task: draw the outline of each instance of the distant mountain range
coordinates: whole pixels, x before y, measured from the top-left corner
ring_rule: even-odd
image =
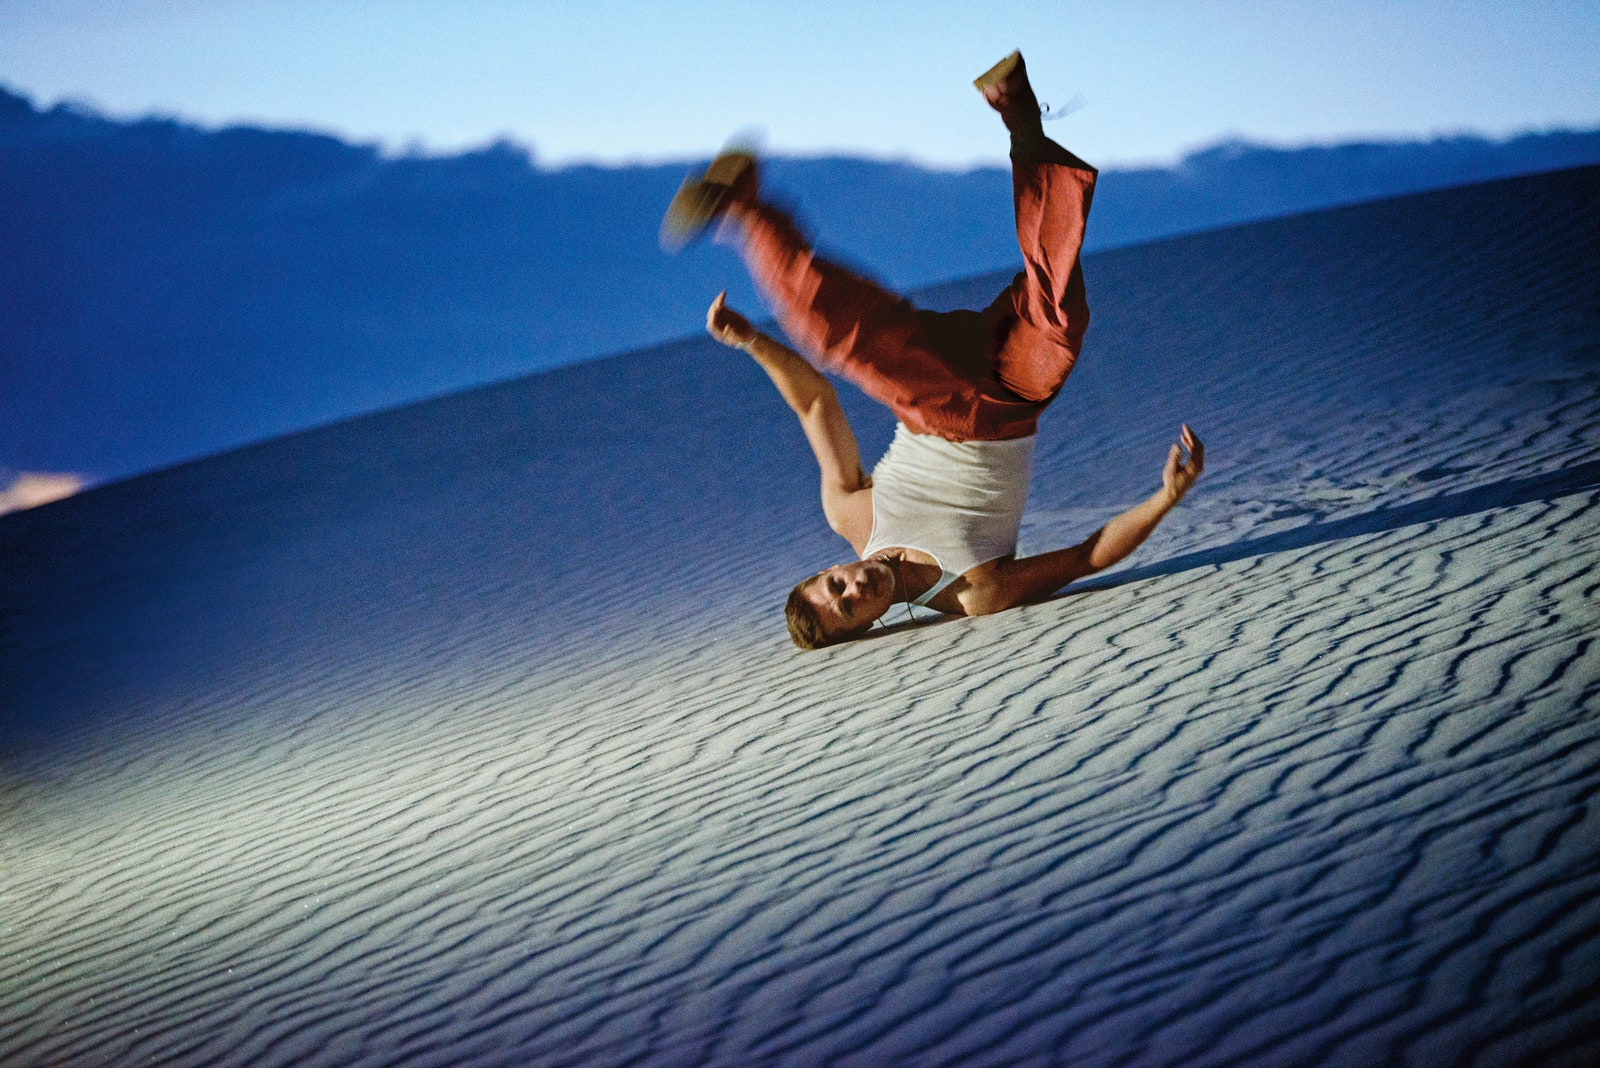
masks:
[[[655,245],[660,213],[690,164],[540,169],[524,148],[508,143],[447,157],[396,157],[320,134],[238,127],[211,131],[163,117],[121,122],[62,105],[41,111],[26,98],[0,89],[0,433],[0,468],[115,478],[375,409],[692,334],[719,288],[755,314],[761,310],[733,253],[705,245],[670,259]],[[1188,155],[1174,167],[1106,171],[1097,194],[1088,247],[1098,249],[1348,202],[1600,161],[1600,130],[1532,134],[1497,142],[1472,137],[1286,149],[1231,142]],[[818,158],[770,160],[766,177],[828,252],[905,289],[1004,268],[1016,260],[1006,170],[936,171],[905,162]],[[1070,122],[1050,131],[1070,145]]]

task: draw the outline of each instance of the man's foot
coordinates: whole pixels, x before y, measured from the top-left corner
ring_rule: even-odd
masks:
[[[1019,51],[1014,51],[973,82],[986,100],[1001,116],[1008,130],[1015,134],[1042,136],[1041,108],[1029,82],[1023,58]]]
[[[676,252],[698,238],[736,201],[754,199],[757,191],[757,158],[748,149],[729,149],[719,154],[700,177],[687,177],[669,205],[661,227],[660,242],[665,251]]]

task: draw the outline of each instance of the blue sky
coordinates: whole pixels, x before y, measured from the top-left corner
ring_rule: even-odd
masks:
[[[1593,0],[1241,2],[859,3],[844,2],[546,3],[444,0],[8,0],[0,5],[0,82],[45,104],[72,98],[121,117],[160,111],[213,124],[240,121],[321,129],[388,147],[450,151],[506,135],[527,145],[546,163],[672,159],[706,153],[737,128],[759,126],[773,151],[907,157],[946,166],[999,161],[1006,145],[968,82],[1012,47],[1022,47],[1043,100],[1083,105],[1051,132],[1101,165],[1170,160],[1185,150],[1233,136],[1284,144],[1600,125],[1600,4]]]

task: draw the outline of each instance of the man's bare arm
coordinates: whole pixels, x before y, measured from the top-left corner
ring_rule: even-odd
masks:
[[[749,353],[770,377],[783,399],[796,414],[819,465],[823,508],[831,528],[861,549],[871,530],[870,496],[862,492],[870,487],[870,481],[862,468],[858,444],[831,384],[797,353],[775,339],[755,329],[743,315],[726,306],[725,293],[721,293],[708,310],[707,329],[716,340]]]
[[[1172,445],[1163,472],[1163,486],[1153,496],[1114,518],[1080,544],[1034,556],[998,561],[991,573],[959,595],[960,604],[969,615],[987,614],[1046,597],[1065,585],[1120,562],[1143,543],[1172,508],[1182,499],[1203,471],[1205,450],[1203,444],[1186,424],[1181,429],[1181,445]]]

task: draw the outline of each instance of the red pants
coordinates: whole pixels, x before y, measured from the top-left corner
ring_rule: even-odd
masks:
[[[1052,144],[1060,158],[1012,161],[1017,234],[1026,267],[985,311],[926,312],[870,281],[817,257],[787,215],[759,201],[737,204],[729,209],[749,271],[790,338],[824,369],[841,374],[888,408],[912,431],[957,440],[1001,440],[1032,435],[1039,414],[1058,393],[1075,362],[1089,318],[1079,255],[1097,172]]]

